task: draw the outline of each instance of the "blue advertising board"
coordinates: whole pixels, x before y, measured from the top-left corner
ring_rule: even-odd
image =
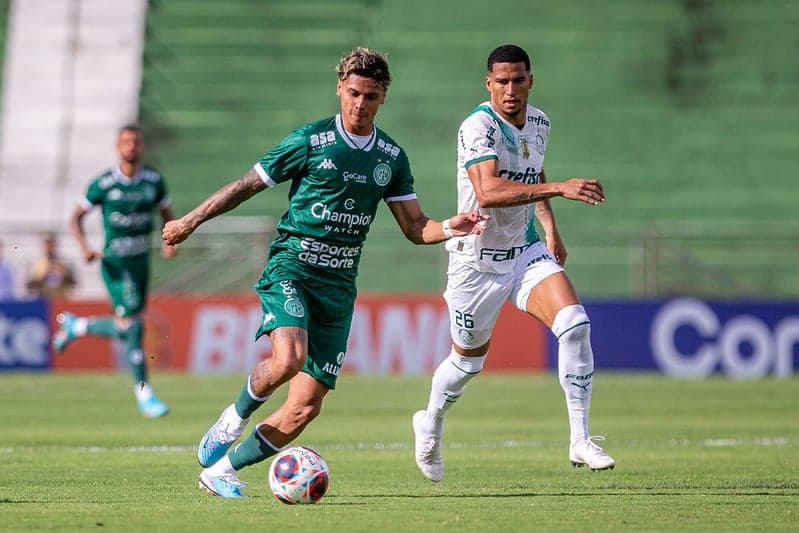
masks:
[[[768,376],[789,377],[799,363],[799,302],[749,301],[723,302],[683,297],[657,301],[589,301],[584,304],[592,323],[592,342],[596,369],[656,370],[675,377],[701,378],[716,374],[739,378],[755,378]],[[551,370],[557,368],[557,341],[550,335],[548,365]]]
[[[0,301],[0,372],[11,370],[48,370],[51,365],[50,327],[48,319],[49,315],[48,303],[45,299],[31,301]]]

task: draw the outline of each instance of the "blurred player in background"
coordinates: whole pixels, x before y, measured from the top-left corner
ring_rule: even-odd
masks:
[[[76,280],[72,268],[59,258],[57,252],[57,241],[55,235],[47,235],[42,239],[43,255],[34,262],[30,270],[26,284],[29,296],[38,297],[66,296],[76,285]]]
[[[364,242],[380,201],[385,201],[405,236],[415,244],[435,244],[452,236],[481,231],[479,213],[458,214],[442,222],[429,219],[422,211],[413,188],[414,181],[406,153],[373,122],[391,81],[387,61],[383,55],[360,47],[343,56],[337,68],[340,113],[295,130],[242,177],[220,189],[190,213],[165,225],[163,236],[166,243],[175,244],[184,240],[202,223],[233,208],[262,190],[290,182],[288,211],[281,217],[262,278],[254,285],[263,309],[263,320],[255,338],[268,334],[272,343],[272,355],[256,366],[233,404],[229,405],[200,441],[197,458],[204,469],[199,476],[199,486],[210,494],[233,498],[242,497],[243,485],[236,471],[269,458],[297,437],[320,412],[324,396],[335,386],[345,355],[356,295],[355,280]],[[276,389],[289,381],[288,399],[258,424],[252,433],[228,453],[256,409],[266,402]]]
[[[604,438],[589,436],[588,421],[594,367],[588,317],[562,267],[566,259],[566,250],[557,229],[549,199],[558,196],[596,206],[605,200],[602,186],[597,180],[576,178],[561,182],[547,182],[543,162],[551,125],[545,113],[527,103],[533,80],[529,58],[524,50],[511,44],[495,48],[488,56],[486,86],[491,99],[477,106],[462,124],[458,133],[458,210],[478,210],[491,216],[482,234],[453,238],[445,245],[450,254],[447,288],[444,294],[449,310],[453,345],[450,353],[434,372],[428,406],[413,416],[416,462],[424,475],[435,482],[443,478],[441,446],[445,413],[461,396],[468,381],[481,372],[489,349],[491,333],[503,303],[508,300],[549,327],[558,339],[559,380],[565,393],[570,429],[569,459],[576,466],[588,465],[592,470],[613,468],[615,461],[594,442]],[[533,224],[536,216],[545,232],[546,245],[541,242]]]
[[[118,166],[105,172],[90,183],[86,195],[75,209],[71,218],[70,229],[88,263],[100,259],[102,275],[110,297],[113,315],[90,317],[78,317],[68,311],[57,316],[60,328],[53,338],[54,349],[62,352],[71,341],[87,334],[123,341],[127,360],[133,376],[134,392],[140,412],[144,417],[155,418],[167,414],[169,407],[155,395],[149,382],[146,361],[142,348],[144,331],[143,313],[148,295],[150,260],[150,236],[155,224],[154,210],[158,209],[164,224],[173,218],[165,180],[159,172],[142,164],[144,145],[143,135],[138,126],[126,124],[118,133],[116,148],[119,155]],[[105,240],[105,245],[102,252],[93,248],[86,238],[82,223],[83,217],[95,206],[101,206]],[[164,244],[161,254],[167,258],[173,257],[177,250],[173,245]]]

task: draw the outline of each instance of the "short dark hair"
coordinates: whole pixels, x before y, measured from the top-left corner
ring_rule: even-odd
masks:
[[[505,44],[494,49],[489,55],[487,61],[487,71],[491,73],[494,63],[523,63],[529,72],[531,68],[531,65],[529,57],[525,50],[516,45],[510,44]]]
[[[342,81],[346,80],[352,73],[361,76],[372,79],[387,89],[391,82],[391,78],[386,57],[383,53],[372,51],[367,48],[362,47],[358,47],[343,56],[337,66],[338,79]]]
[[[118,132],[118,136],[127,131],[130,131],[136,133],[140,136],[144,136],[142,130],[140,126],[134,123],[128,123],[119,128]]]

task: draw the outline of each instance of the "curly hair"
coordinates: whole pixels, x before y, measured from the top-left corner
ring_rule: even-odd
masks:
[[[343,81],[353,74],[369,78],[380,84],[386,89],[390,86],[391,80],[388,64],[385,54],[378,52],[372,51],[364,47],[358,47],[342,56],[336,68],[339,80]]]

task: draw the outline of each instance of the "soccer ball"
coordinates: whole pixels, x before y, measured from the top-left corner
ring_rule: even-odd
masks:
[[[290,505],[297,504],[312,504],[318,502],[325,494],[329,485],[329,471],[325,460],[315,451],[309,447],[296,446],[282,451],[276,456],[271,464],[269,472],[269,485],[274,495],[282,502]]]

